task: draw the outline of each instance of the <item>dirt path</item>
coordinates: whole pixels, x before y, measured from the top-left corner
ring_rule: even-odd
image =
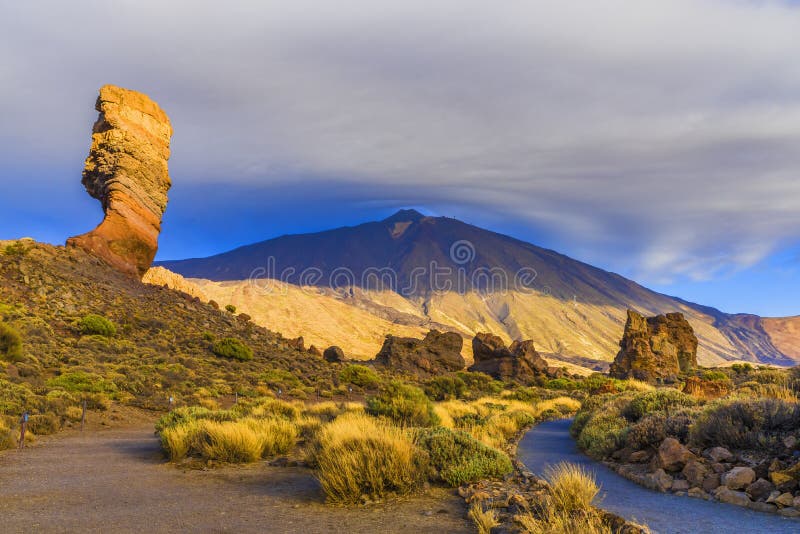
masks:
[[[138,423],[134,428],[88,432],[55,439],[22,452],[8,451],[0,454],[0,531],[5,533],[54,532],[113,532],[316,533],[428,533],[471,532],[462,501],[451,493],[436,489],[433,495],[367,507],[337,507],[324,505],[324,494],[309,470],[297,468],[280,468],[263,465],[227,468],[211,471],[182,471],[164,463],[151,424]]]

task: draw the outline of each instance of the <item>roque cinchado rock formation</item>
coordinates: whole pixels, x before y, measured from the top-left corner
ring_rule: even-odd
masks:
[[[167,205],[167,193],[171,186],[167,163],[170,155],[170,142],[172,128],[168,117],[157,104],[144,94],[111,85],[101,87],[96,106],[99,116],[93,128],[92,143],[85,165],[82,182],[88,193],[102,203],[105,215],[103,221],[93,231],[68,239],[67,245],[81,248],[101,258],[119,270],[141,279],[151,265],[157,250],[162,217]]]
[[[634,378],[651,382],[662,380],[670,380],[680,373],[689,371],[697,366],[697,354],[698,340],[691,326],[681,313],[670,313],[647,318],[629,309],[624,333],[620,343],[620,350],[610,368],[610,375],[619,378]]]
[[[474,363],[468,370],[485,373],[495,378],[503,380],[514,380],[525,383],[530,383],[537,376],[548,374],[548,363],[537,353],[532,340],[514,341],[508,348],[499,336],[488,333],[477,333],[472,342],[474,358]]]

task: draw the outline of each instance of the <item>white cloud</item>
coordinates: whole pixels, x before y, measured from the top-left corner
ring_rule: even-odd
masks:
[[[468,0],[431,2],[315,1],[289,2],[149,2],[17,3],[0,7],[0,116],[0,155],[31,166],[48,164],[72,169],[84,155],[93,94],[102,83],[117,83],[150,93],[170,113],[176,129],[172,168],[176,180],[229,183],[280,183],[285,177],[304,174],[344,186],[371,184],[375,200],[405,198],[440,206],[479,206],[487,212],[512,217],[549,232],[593,260],[657,281],[674,277],[705,278],[722,270],[748,267],[797,234],[800,223],[800,31],[800,10],[783,2],[683,0],[624,0],[479,2]]]

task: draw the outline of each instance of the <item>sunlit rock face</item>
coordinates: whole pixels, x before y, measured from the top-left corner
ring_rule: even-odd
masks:
[[[629,309],[624,335],[620,343],[620,350],[611,366],[610,374],[618,378],[634,378],[651,382],[662,380],[670,381],[680,373],[689,371],[697,366],[697,354],[698,340],[690,324],[681,313],[672,313],[650,317],[645,317]]]
[[[170,155],[170,141],[173,131],[168,117],[160,107],[145,94],[111,85],[102,86],[96,105],[99,116],[93,128],[92,143],[84,168],[82,182],[88,193],[102,203],[105,216],[99,226],[90,232],[69,239],[66,245],[79,247],[101,258],[122,272],[141,278],[151,265],[157,250],[162,218],[168,202],[167,193],[171,186],[167,163]]]

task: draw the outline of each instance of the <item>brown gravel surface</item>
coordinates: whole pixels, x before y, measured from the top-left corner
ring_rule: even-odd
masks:
[[[318,533],[425,533],[472,532],[462,500],[451,491],[435,490],[429,495],[364,507],[339,507],[324,504],[324,494],[309,470],[258,465],[210,470],[182,470],[165,463],[151,423],[135,422],[132,427],[67,433],[20,452],[10,451],[0,453],[0,529],[3,533],[56,532],[109,532]]]

